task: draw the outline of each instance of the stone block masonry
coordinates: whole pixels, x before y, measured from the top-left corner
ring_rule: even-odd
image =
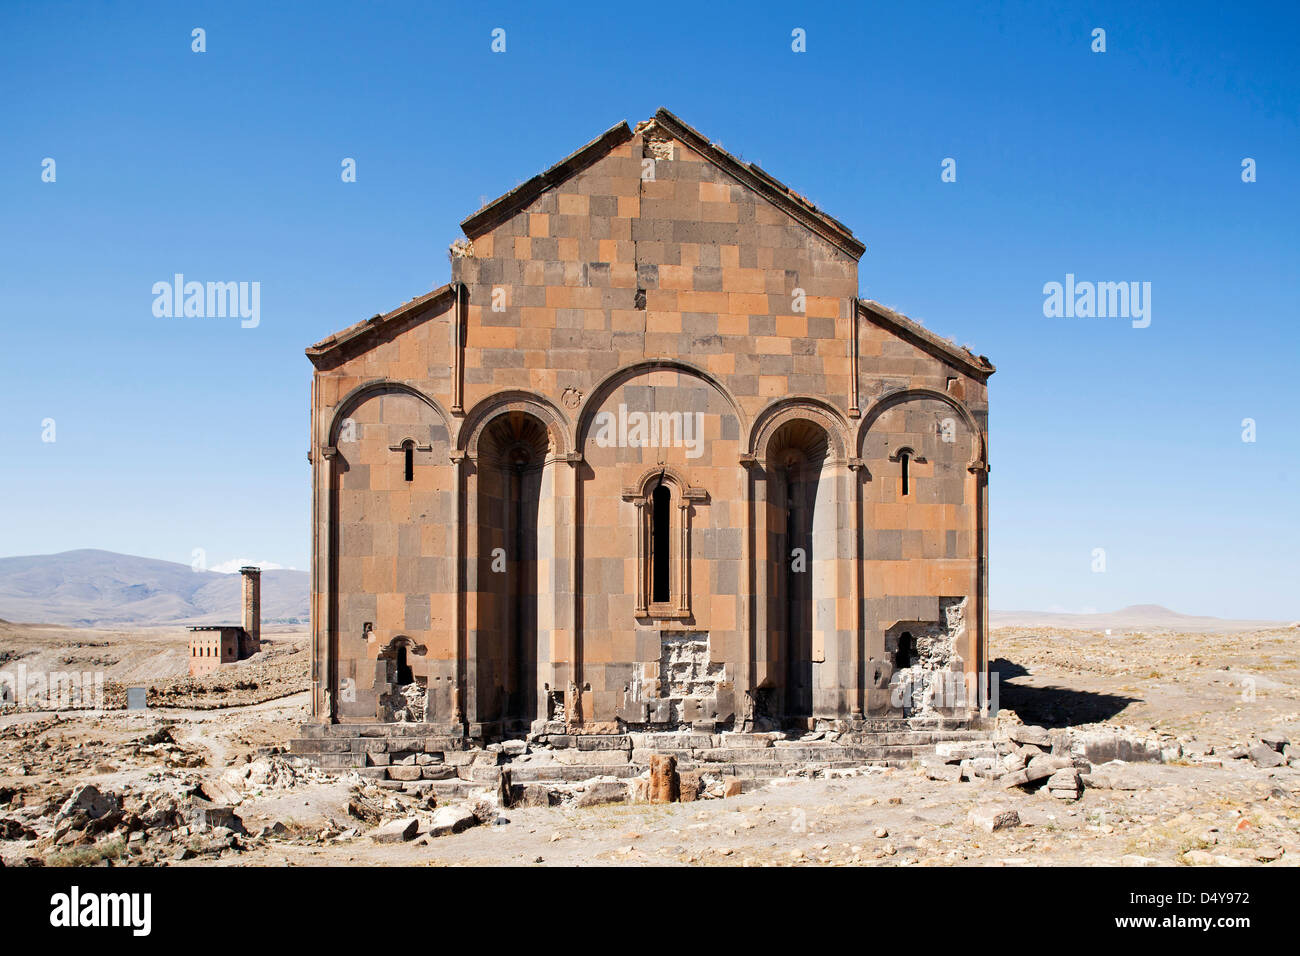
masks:
[[[665,109],[632,129],[623,122],[467,218],[452,253],[452,283],[332,335],[306,351],[312,363],[313,720],[321,724],[432,727],[416,734],[469,742],[655,733],[849,732],[911,715],[958,720],[980,716],[984,700],[950,700],[933,689],[987,675],[987,383],[993,364],[882,305],[858,299],[861,243],[848,228],[753,164],[740,161]]]

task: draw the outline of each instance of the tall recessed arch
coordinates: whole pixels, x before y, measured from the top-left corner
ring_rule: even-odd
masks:
[[[555,457],[568,458],[573,451],[572,426],[567,416],[556,406],[543,396],[524,390],[509,390],[488,396],[480,401],[468,414],[457,437],[456,447],[466,452],[470,459],[478,459],[481,450],[480,446],[485,428],[498,417],[514,412],[523,412],[534,416],[545,425],[550,436],[552,452]]]
[[[814,397],[801,395],[781,398],[769,404],[757,416],[748,441],[749,452],[760,462],[767,460],[773,437],[782,427],[795,420],[806,419],[817,424],[825,433],[832,461],[843,461],[849,457],[850,442],[848,438],[850,431],[847,421],[837,408],[830,403]]]

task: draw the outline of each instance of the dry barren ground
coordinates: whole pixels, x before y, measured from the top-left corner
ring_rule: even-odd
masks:
[[[194,690],[192,706],[87,715],[12,713],[0,717],[0,853],[6,865],[113,862],[220,865],[647,865],[1294,865],[1300,861],[1300,770],[1286,762],[1270,767],[1243,754],[1263,736],[1300,741],[1300,632],[1291,628],[1221,634],[1094,633],[1006,627],[992,640],[1002,704],[1028,723],[1077,732],[1113,727],[1166,748],[1166,762],[1110,764],[1076,802],[982,781],[933,780],[923,767],[803,772],[736,797],[660,806],[641,804],[499,808],[487,796],[451,808],[431,806],[430,798],[294,767],[277,755],[304,717],[305,694],[212,710],[232,694]],[[1016,809],[1021,825],[990,833],[968,821],[972,809]],[[477,808],[475,825],[453,835],[431,836],[442,812]],[[415,819],[415,839],[377,843],[375,823]],[[70,809],[67,798],[87,782],[116,808],[96,818],[86,794]],[[248,835],[229,832],[218,815],[231,804]]]
[[[147,686],[149,706],[225,707],[236,704],[252,704],[304,691],[308,685],[308,635],[304,629],[279,626],[262,630],[262,652],[216,673],[197,678],[188,677],[190,632],[183,626],[160,626],[133,628],[77,628],[52,625],[19,624],[0,620],[0,668],[15,674],[20,666],[28,674],[98,675],[102,678],[106,709],[125,708],[127,686]]]

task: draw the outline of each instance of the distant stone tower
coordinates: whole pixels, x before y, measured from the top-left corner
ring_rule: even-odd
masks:
[[[240,572],[243,577],[243,598],[242,625],[246,635],[247,648],[241,648],[241,658],[260,651],[260,569],[253,566],[240,567]]]

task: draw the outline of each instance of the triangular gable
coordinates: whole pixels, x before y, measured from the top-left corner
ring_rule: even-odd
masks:
[[[462,221],[461,228],[468,238],[473,239],[504,222],[529,205],[547,190],[555,187],[594,164],[615,148],[632,138],[633,133],[624,120],[554,165],[488,204],[480,210]]]
[[[865,247],[846,226],[828,215],[755,164],[741,161],[669,111],[661,107],[649,123],[639,125],[636,132],[642,132],[653,124],[694,151],[731,177],[749,188],[836,247],[857,259],[864,253]],[[462,231],[472,240],[517,214],[544,193],[594,164],[634,135],[626,122],[620,122],[558,163],[495,200],[461,223]]]
[[[860,316],[890,331],[911,344],[944,361],[953,363],[968,373],[983,381],[997,370],[986,356],[977,356],[968,349],[959,346],[927,329],[919,323],[873,300],[858,300],[858,311]]]
[[[667,133],[685,144],[721,170],[751,189],[838,248],[858,259],[865,252],[865,245],[855,237],[849,228],[823,211],[755,164],[743,162],[665,109],[661,108],[655,114],[654,123]]]
[[[331,335],[305,350],[307,356],[319,368],[326,357],[352,346],[352,350],[363,351],[367,340],[402,323],[406,319],[412,318],[429,309],[451,304],[455,300],[456,284],[449,283],[419,297],[413,299],[386,313],[378,314]]]

